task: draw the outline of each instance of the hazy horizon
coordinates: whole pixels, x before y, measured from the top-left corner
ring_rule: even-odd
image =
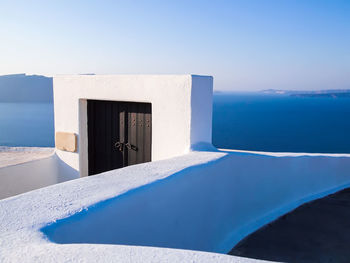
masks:
[[[239,89],[240,88],[234,89],[221,89],[215,88],[215,84],[214,86],[214,92],[219,93],[231,93],[229,92],[238,93],[254,93],[266,91],[271,90],[280,91],[278,90],[289,91],[294,91],[301,92],[305,91],[306,92],[311,91],[309,92],[316,91],[337,90],[345,90],[350,91],[350,87],[348,88],[339,89],[335,88],[331,89],[283,89],[268,89],[270,88],[262,89],[251,90]],[[34,76],[41,77],[52,78],[55,76],[45,75],[34,74],[20,73],[9,73],[11,74],[0,75],[0,79],[1,81],[1,77],[11,77],[22,76],[22,75],[26,77]],[[76,75],[95,75],[97,74],[91,73],[79,73]],[[3,86],[5,85],[1,85],[2,83],[0,82],[0,91]],[[159,75],[168,75],[165,73],[161,74]],[[124,74],[127,75],[132,75],[132,73],[128,73],[130,74]],[[111,75],[109,74],[99,74],[102,75]],[[30,85],[29,88],[33,87],[35,86]],[[24,89],[24,86],[20,87]]]
[[[147,1],[52,1],[14,1],[4,0],[1,5],[0,14],[1,58],[0,75],[23,73],[50,76],[62,74],[79,74],[93,72],[99,74],[197,74],[214,76],[214,89],[220,91],[257,91],[266,89],[305,90],[350,89],[350,1],[338,0],[281,1],[273,0],[260,1],[256,0],[216,1],[185,1],[167,2],[155,0]]]

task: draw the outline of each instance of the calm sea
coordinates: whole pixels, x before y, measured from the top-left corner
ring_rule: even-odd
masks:
[[[305,98],[282,95],[243,94],[233,93],[229,94],[222,93],[214,95],[213,122],[213,144],[220,148],[267,151],[309,152],[330,153],[350,153],[350,98]],[[52,104],[0,103],[0,145],[13,146],[54,146],[54,131],[53,108]]]
[[[213,144],[218,147],[225,148],[250,150],[267,151],[306,152],[321,153],[350,153],[350,98],[343,98],[311,97],[307,98],[284,95],[238,94],[216,94],[214,97],[213,132]]]

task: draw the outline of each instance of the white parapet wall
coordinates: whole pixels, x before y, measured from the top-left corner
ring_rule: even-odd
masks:
[[[80,172],[80,176],[86,176],[88,172],[87,107],[87,99],[130,102],[146,102],[152,104],[152,161],[170,158],[184,154],[200,145],[211,144],[212,128],[212,101],[213,81],[212,77],[192,75],[77,75],[73,76],[55,76],[53,82],[54,90],[55,132],[65,132],[77,134],[78,138],[78,147],[77,152],[56,151],[61,160]]]
[[[40,159],[29,160],[15,164],[0,167],[0,199],[6,198],[51,185],[79,178],[79,173],[60,160],[54,152],[49,156],[40,158]],[[32,156],[36,154],[31,151]]]
[[[0,201],[0,261],[31,261],[39,259],[43,262],[82,260],[92,262],[126,261],[155,262],[252,262],[253,260],[236,257],[182,250],[181,249],[227,253],[238,241],[265,224],[304,203],[350,186],[350,155],[346,155],[233,152],[226,151],[208,152],[196,152],[166,160],[136,165],[47,187],[18,196]],[[155,247],[177,248],[181,250],[160,249]]]
[[[0,199],[6,198],[12,196],[47,186],[74,179],[79,178],[79,173],[60,160],[55,153],[54,148],[38,147],[12,147],[0,146]]]

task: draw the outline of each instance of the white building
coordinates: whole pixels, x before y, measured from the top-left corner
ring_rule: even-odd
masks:
[[[160,160],[182,155],[189,152],[191,148],[204,144],[211,145],[212,115],[212,98],[213,84],[212,77],[191,75],[132,75],[94,76],[79,75],[81,76],[62,76],[54,78],[54,89],[55,123],[56,136],[65,136],[59,140],[56,153],[61,160],[79,172],[80,176],[87,176],[89,172],[93,174],[142,162]],[[77,148],[74,146],[77,139]],[[70,149],[67,153],[66,149]]]

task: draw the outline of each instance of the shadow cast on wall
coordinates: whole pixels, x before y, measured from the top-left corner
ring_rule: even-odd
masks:
[[[350,188],[337,193],[309,203],[305,204],[255,232],[247,237],[234,247],[229,254],[239,256],[264,260],[283,262],[349,262],[350,254],[349,246],[350,240],[350,227],[349,223],[350,211]]]

